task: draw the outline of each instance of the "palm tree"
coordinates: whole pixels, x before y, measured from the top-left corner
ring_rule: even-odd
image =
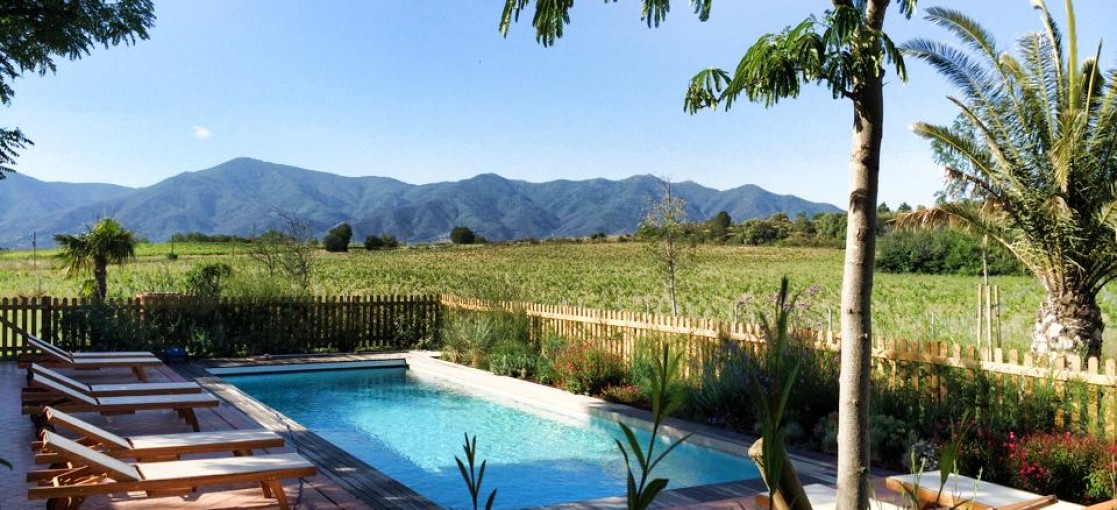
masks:
[[[891,62],[900,78],[905,78],[902,56],[883,31],[885,15],[891,0],[830,0],[829,9],[821,19],[811,16],[798,25],[763,37],[749,49],[732,74],[720,69],[708,69],[693,77],[684,105],[691,114],[702,108],[730,108],[739,97],[772,106],[781,99],[797,97],[803,83],[821,83],[837,98],[849,99],[853,107],[853,133],[849,172],[851,182],[841,304],[841,372],[839,412],[838,510],[857,510],[869,507],[869,405],[872,338],[871,319],[877,197],[883,128],[883,87],[886,63]],[[568,23],[573,1],[536,1],[532,24],[536,30],[536,40],[547,47],[555,43]],[[658,26],[670,10],[670,0],[641,0],[642,18],[649,27]],[[504,34],[532,0],[506,0],[500,29]],[[691,0],[691,5],[701,21],[707,20],[713,0]],[[900,13],[910,17],[918,0],[897,0]],[[774,498],[781,498],[778,483],[772,488]]]
[[[961,96],[948,98],[961,110],[959,119],[950,127],[917,123],[915,133],[931,141],[947,170],[947,195],[953,199],[903,219],[907,225],[960,224],[1001,243],[1038,277],[1046,292],[1033,333],[1033,350],[1040,353],[1071,352],[1101,355],[1103,320],[1097,301],[1098,292],[1117,276],[1117,238],[1114,233],[1117,217],[1117,90],[1113,84],[1117,71],[1099,69],[1100,43],[1095,54],[1076,68],[1079,59],[1072,0],[1066,0],[1068,33],[1065,40],[1043,1],[1033,0],[1044,29],[1018,39],[1018,57],[999,50],[986,28],[956,10],[929,8],[927,19],[954,34],[964,48],[919,39],[904,45],[905,54],[927,61],[956,86]]]
[[[56,257],[64,261],[66,274],[71,277],[92,269],[93,275],[94,295],[99,300],[105,299],[107,292],[107,264],[123,264],[127,259],[134,258],[134,248],[136,241],[134,234],[112,218],[105,218],[98,221],[84,233],[75,235],[65,234],[57,234],[54,238],[62,250]]]

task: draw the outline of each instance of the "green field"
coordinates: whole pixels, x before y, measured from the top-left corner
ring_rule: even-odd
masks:
[[[319,252],[312,292],[319,295],[356,295],[446,293],[468,296],[637,311],[670,312],[670,301],[656,271],[646,262],[641,243],[546,243],[535,245],[440,246],[371,252],[360,249],[340,254]],[[701,246],[680,290],[683,315],[723,319],[733,318],[734,304],[744,295],[754,296],[740,312],[749,317],[778,286],[780,276],[789,275],[796,289],[819,285],[819,292],[810,300],[809,323],[825,328],[832,314],[835,328],[841,277],[842,251],[825,249]],[[877,274],[874,295],[874,325],[877,338],[931,339],[968,344],[974,343],[978,277]],[[245,245],[177,243],[174,249],[180,257],[175,261],[167,260],[170,244],[140,244],[137,261],[109,270],[109,291],[112,296],[130,296],[143,291],[184,291],[184,273],[197,263],[222,260],[235,268],[231,292],[251,293],[270,280],[262,276],[260,265],[247,256]],[[78,296],[81,280],[64,278],[50,251],[40,251],[35,259],[29,251],[0,253],[0,282],[5,296]],[[1035,311],[1042,297],[1042,289],[1032,277],[993,277],[1002,294],[1002,339],[1004,347],[1025,348]],[[1112,286],[1098,297],[1107,321],[1117,317],[1117,300]],[[1105,333],[1107,355],[1117,352],[1117,333],[1112,326]]]

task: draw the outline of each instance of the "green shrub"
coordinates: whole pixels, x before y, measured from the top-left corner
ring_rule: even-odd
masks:
[[[527,379],[535,376],[538,355],[527,343],[511,340],[506,340],[496,344],[488,358],[489,371],[497,375],[510,376],[522,379]]]
[[[450,239],[453,244],[473,244],[478,242],[477,237],[473,231],[467,227],[463,226],[455,226],[450,233]]]
[[[758,417],[752,403],[749,387],[754,379],[761,377],[761,362],[748,351],[741,348],[737,342],[726,341],[722,343],[714,358],[704,364],[698,386],[690,393],[689,406],[696,418],[710,424],[752,434],[754,425]]]
[[[539,345],[539,355],[536,360],[535,375],[537,381],[542,384],[557,385],[559,380],[559,376],[556,370],[555,360],[559,353],[565,349],[567,342],[564,338],[553,331],[548,331],[544,333]]]
[[[379,236],[374,235],[370,235],[365,238],[363,245],[365,249],[370,251],[375,250],[381,249],[384,247],[384,243],[383,239]]]
[[[194,266],[184,275],[188,294],[199,298],[212,299],[219,298],[222,293],[222,281],[230,277],[233,272],[231,266],[225,263],[202,263]]]
[[[443,338],[442,352],[443,358],[453,363],[465,364],[479,368],[487,368],[488,353],[494,342],[493,327],[493,321],[490,314],[461,312],[448,314],[443,324],[442,340]]]
[[[508,311],[500,310],[492,312],[459,312],[448,314],[443,322],[442,351],[444,359],[456,363],[463,363],[478,368],[491,370],[494,360],[498,365],[499,375],[521,375],[527,377],[534,372],[535,358],[539,352],[530,342],[530,321],[524,311]]]
[[[323,245],[327,252],[347,252],[353,234],[351,226],[347,223],[343,223],[327,231],[327,235],[323,238]]]
[[[823,349],[816,349],[795,342],[789,348],[791,356],[799,360],[800,365],[792,398],[786,411],[789,422],[798,424],[803,431],[811,430],[828,415],[836,411],[839,391],[838,378],[840,361],[838,353]]]
[[[876,267],[883,272],[902,273],[981,275],[983,270],[982,253],[982,240],[978,236],[952,229],[937,229],[933,230],[901,231],[891,233],[881,238],[879,243]],[[1022,265],[1006,250],[996,242],[989,242],[987,249],[988,274],[1025,274]]]

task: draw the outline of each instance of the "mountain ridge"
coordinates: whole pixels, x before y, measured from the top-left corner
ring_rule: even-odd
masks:
[[[352,224],[357,241],[370,234],[390,233],[409,243],[443,240],[454,226],[462,224],[491,240],[585,236],[596,233],[621,234],[634,231],[647,205],[663,196],[659,178],[644,174],[621,179],[558,180],[536,183],[484,173],[464,180],[415,185],[387,177],[372,176],[350,177],[247,158],[236,158],[211,168],[181,173],[149,186],[134,188],[105,184],[50,183],[14,173],[0,183],[0,247],[29,247],[31,231],[38,231],[43,239],[51,239],[56,232],[76,233],[100,217],[112,216],[148,240],[163,241],[178,232],[248,235],[274,226],[277,211],[293,213],[309,221],[318,237],[342,221]],[[788,214],[842,211],[833,205],[812,202],[790,195],[777,195],[749,183],[723,192],[688,181],[672,184],[675,194],[685,201],[691,220],[704,220],[725,209],[736,221],[784,212]]]

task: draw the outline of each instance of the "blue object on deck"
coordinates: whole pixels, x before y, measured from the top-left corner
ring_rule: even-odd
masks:
[[[166,347],[163,352],[163,358],[166,363],[184,363],[187,359],[187,354],[184,348],[179,346]]]

